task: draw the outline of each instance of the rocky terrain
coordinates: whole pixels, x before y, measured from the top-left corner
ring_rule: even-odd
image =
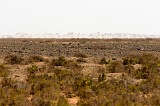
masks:
[[[0,54],[3,55],[12,54],[16,54],[24,56],[35,54],[37,55],[48,56],[58,56],[62,55],[63,56],[67,56],[71,57],[76,53],[84,53],[89,56],[94,57],[98,57],[115,58],[122,57],[131,54],[137,54],[145,52],[153,53],[157,55],[159,54],[160,50],[160,39],[0,39]]]

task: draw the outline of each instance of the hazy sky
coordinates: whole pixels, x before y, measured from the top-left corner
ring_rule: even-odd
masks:
[[[0,34],[14,34],[18,32],[35,33],[65,33],[71,32],[82,33],[86,34],[98,32],[105,33],[126,33],[149,34],[160,34],[160,0],[0,0]]]

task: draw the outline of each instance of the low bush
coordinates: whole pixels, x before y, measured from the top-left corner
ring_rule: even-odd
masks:
[[[39,70],[38,66],[34,65],[32,65],[32,66],[28,68],[29,74],[34,74]]]
[[[149,101],[152,106],[160,106],[160,94],[157,94],[153,95],[150,99],[150,101]]]
[[[81,66],[76,62],[69,60],[68,60],[64,66],[65,67],[72,70],[80,70],[81,68]]]
[[[133,56],[129,56],[131,57],[126,57],[122,59],[123,61],[123,65],[127,65],[132,64],[132,65],[141,63],[139,62],[139,60],[140,62],[139,57]]]
[[[68,69],[75,70],[73,71],[78,70],[82,69],[81,68],[80,64],[79,66],[78,63],[70,60],[66,60],[63,56],[59,57],[58,59],[54,59],[51,61],[50,68],[53,68],[54,69],[53,65],[54,66],[62,66]]]
[[[24,59],[22,57],[15,55],[7,55],[4,60],[5,63],[8,64],[22,64],[23,61],[24,63]]]
[[[159,63],[159,59],[152,54],[146,53],[144,53],[139,59],[139,63],[142,64],[154,63],[155,64]]]
[[[76,61],[79,63],[85,63],[87,61],[83,58],[78,58]]]
[[[83,58],[87,58],[87,55],[86,55],[82,53],[75,53],[74,56],[77,57]]]
[[[136,57],[128,57],[123,61],[114,61],[110,62],[105,66],[100,66],[96,67],[92,73],[88,75],[83,74],[81,70],[84,66],[81,66],[75,61],[68,60],[61,56],[57,59],[52,60],[51,64],[45,64],[43,68],[40,71],[39,66],[33,65],[27,69],[28,73],[28,77],[26,81],[22,83],[18,81],[12,79],[8,77],[9,72],[8,71],[7,65],[0,65],[0,77],[2,77],[0,84],[0,106],[10,106],[15,105],[26,106],[30,105],[37,106],[69,106],[67,98],[77,97],[81,98],[80,99],[77,104],[79,106],[121,106],[130,105],[141,106],[145,105],[154,106],[160,106],[160,98],[159,94],[160,86],[160,69],[159,60],[155,57],[150,56],[152,55],[145,55],[142,58],[138,56]],[[134,68],[134,64],[138,64],[137,63],[141,65],[140,69]],[[103,58],[101,63],[105,63],[106,60]],[[111,74],[107,72],[116,73],[118,74]],[[38,59],[37,61],[42,61]],[[46,71],[41,71],[43,69]]]
[[[57,106],[70,106],[68,100],[63,96],[61,96],[58,100]]]
[[[8,68],[1,64],[0,67],[0,77],[8,77],[9,72]]]
[[[99,62],[99,64],[103,64],[101,65],[105,64],[109,64],[108,63],[105,58],[101,58]]]
[[[35,62],[45,62],[46,60],[41,56],[37,55],[33,55],[28,57],[30,58],[28,60],[30,63]]]
[[[124,71],[124,67],[123,64],[119,61],[113,61],[113,62],[109,64],[108,69],[109,72],[114,73],[120,72]]]
[[[68,61],[64,58],[66,57],[61,56],[57,59],[54,59],[51,61],[51,65],[56,66],[64,66],[67,62]]]
[[[106,80],[106,76],[105,73],[101,73],[103,74],[99,74],[98,81],[99,82],[105,81]]]
[[[94,91],[92,91],[92,89],[88,86],[84,86],[86,87],[81,87],[83,88],[79,89],[78,94],[79,97],[84,99],[85,98],[89,98],[94,96]]]

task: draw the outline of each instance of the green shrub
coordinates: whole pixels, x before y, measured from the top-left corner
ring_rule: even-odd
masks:
[[[30,74],[34,74],[39,70],[38,67],[39,66],[33,65],[31,66],[33,67],[29,67],[28,70]]]

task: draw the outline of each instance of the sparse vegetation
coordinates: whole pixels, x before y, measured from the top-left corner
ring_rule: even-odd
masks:
[[[109,64],[108,63],[105,58],[101,58],[99,64],[103,64],[101,65],[105,64]]]
[[[63,96],[59,98],[58,101],[57,106],[70,106],[68,100]]]
[[[0,77],[8,77],[9,71],[7,67],[2,64],[0,64]]]
[[[39,55],[30,56],[27,58],[17,55],[8,55],[4,58],[4,62],[1,60],[0,69],[0,106],[27,106],[70,106],[74,105],[81,106],[123,106],[127,105],[144,106],[160,106],[160,61],[158,55],[148,54],[149,53],[126,55],[115,60],[111,58],[110,62],[106,61],[109,60],[106,55],[102,57],[100,53],[101,58],[95,58],[94,63],[90,55],[80,53],[73,58],[60,56],[58,57],[47,57],[50,59],[46,65],[46,59]],[[106,49],[105,45],[102,47],[96,45],[96,47],[90,45],[87,50],[100,48],[101,50]],[[78,98],[77,101],[79,102],[68,101],[74,98]],[[89,40],[88,42],[83,43],[84,47],[88,44]],[[23,81],[21,77],[25,77]],[[52,39],[51,41],[47,43],[52,43]],[[72,46],[74,43],[68,45]],[[28,62],[27,65],[23,63]],[[66,44],[61,46],[66,46]],[[84,61],[87,60],[87,62]]]
[[[21,57],[16,55],[7,55],[4,60],[6,64],[23,64],[21,63],[25,60]]]
[[[109,72],[114,73],[120,72],[124,71],[124,67],[122,63],[119,61],[114,61],[110,63],[108,69]]]
[[[93,105],[95,106],[104,105],[160,105],[159,98],[160,78],[159,59],[150,54],[143,54],[142,57],[131,57],[123,58],[123,62],[117,61],[107,62],[106,69],[97,73],[97,81],[93,79],[91,75],[85,75],[81,73],[82,68],[78,63],[70,60],[68,60],[61,56],[57,59],[53,59],[46,70],[51,70],[49,71],[39,71],[38,65],[33,65],[27,68],[28,73],[28,77],[25,83],[20,83],[15,86],[16,82],[12,81],[12,79],[8,77],[9,73],[8,69],[5,65],[0,65],[0,77],[3,77],[3,79],[0,84],[1,84],[0,93],[1,93],[0,100],[0,105],[15,105],[19,104],[24,105],[29,104],[43,106],[53,106],[51,105],[60,106],[71,106],[67,98],[71,98],[75,96],[72,95],[78,96],[80,99],[77,104],[78,106]],[[124,73],[121,77],[114,78],[108,79],[107,75],[111,73]],[[138,63],[142,65],[142,68],[138,69],[134,69],[132,65],[138,64]],[[101,64],[106,64],[105,57],[100,60]],[[134,82],[130,80],[138,80],[140,79],[144,79],[140,82]],[[4,92],[7,90],[9,93],[5,94]],[[32,99],[26,99],[32,96]],[[146,99],[145,95],[148,95]],[[125,75],[126,72],[128,76]],[[140,97],[143,95],[145,97]],[[62,92],[64,93],[62,96]]]
[[[65,57],[61,56],[57,59],[53,59],[51,63],[51,65],[58,66],[62,66],[66,65],[67,61],[66,61]]]
[[[83,58],[78,58],[77,61],[79,63],[85,63],[87,61]]]
[[[46,61],[42,56],[36,55],[31,55],[33,56],[29,56],[28,62],[32,63],[33,62],[45,62]]]
[[[32,67],[29,67],[28,70],[30,74],[34,74],[35,73],[39,70],[37,66],[36,65],[32,65]]]
[[[74,56],[77,57],[83,58],[87,58],[87,55],[82,53],[75,53]]]

